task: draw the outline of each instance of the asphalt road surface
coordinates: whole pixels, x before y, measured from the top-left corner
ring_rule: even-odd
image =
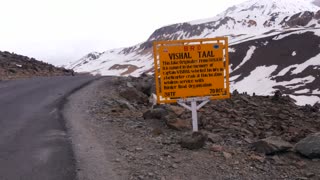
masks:
[[[74,91],[94,80],[96,77],[84,76],[67,77],[61,77],[39,78],[32,79],[0,82],[0,180],[71,180],[76,179],[76,172],[75,161],[71,143],[66,131],[65,124],[62,116],[60,110],[63,105],[63,99]]]

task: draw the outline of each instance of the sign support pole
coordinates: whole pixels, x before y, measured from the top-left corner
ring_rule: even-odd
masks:
[[[180,99],[176,102],[180,105],[184,107],[192,112],[192,120],[193,132],[197,132],[198,130],[198,121],[197,110],[198,110],[202,107],[207,103],[210,101],[209,97],[196,97],[194,98]],[[191,106],[189,106],[185,103],[190,102],[191,104]],[[198,100],[199,101],[203,101],[198,105],[197,104]]]

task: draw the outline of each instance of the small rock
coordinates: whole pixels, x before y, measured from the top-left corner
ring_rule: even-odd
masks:
[[[148,96],[146,95],[134,88],[124,88],[126,89],[122,89],[119,91],[119,95],[131,102],[142,103],[147,103],[148,101]]]
[[[227,152],[223,152],[223,155],[225,159],[229,159],[233,156],[231,154]]]
[[[176,119],[170,119],[166,121],[168,127],[173,129],[181,131],[182,130],[190,130],[191,128],[191,122],[186,120],[183,120],[178,118]]]
[[[211,133],[207,133],[207,140],[210,142],[214,143],[218,143],[222,141],[223,141],[223,139],[220,135]]]
[[[165,151],[163,154],[163,156],[169,156],[171,154],[169,152]]]
[[[128,82],[126,83],[127,87],[131,88],[135,87],[131,84],[133,83]]]
[[[191,150],[195,149],[199,149],[203,147],[205,144],[206,138],[205,134],[204,136],[201,132],[194,132],[191,134],[185,135],[181,140],[181,147],[186,148]]]
[[[305,168],[306,167],[306,163],[303,161],[299,161],[294,164],[300,168]]]
[[[163,134],[163,133],[162,129],[158,128],[154,128],[152,131],[152,133],[154,136],[158,136],[162,134]]]
[[[316,111],[320,111],[320,102],[318,102],[314,104],[313,107]]]
[[[222,152],[223,151],[223,147],[219,145],[212,145],[210,149],[211,150],[215,152]]]
[[[244,138],[244,141],[251,144],[252,142],[253,141],[249,138]]]
[[[241,163],[239,161],[235,161],[231,164],[235,165],[239,165]]]
[[[276,155],[277,156],[272,156],[271,158],[274,162],[276,165],[283,165],[286,163],[281,159],[280,158],[280,157]]]
[[[134,150],[138,151],[142,151],[144,149],[140,147],[139,147]]]
[[[252,127],[253,127],[258,123],[254,120],[252,119],[248,121],[248,124]]]
[[[262,164],[265,160],[265,157],[260,156],[252,154],[251,156],[250,154],[250,159],[253,160],[260,161]]]
[[[280,90],[276,90],[274,93],[274,95],[272,99],[275,100],[279,100],[282,96],[282,92]]]
[[[306,177],[298,177],[297,180],[308,180],[308,178]]]
[[[172,164],[172,167],[176,169],[178,168],[178,165],[176,164]]]
[[[143,114],[143,118],[146,119],[164,119],[165,116],[169,114],[168,113],[165,109],[161,108],[154,108],[156,109],[151,109],[147,111]]]
[[[233,96],[235,96],[239,95],[239,92],[235,89],[232,93]]]
[[[304,175],[306,175],[306,177],[311,178],[315,176],[315,174],[310,172],[308,172]]]
[[[270,155],[281,152],[284,152],[292,148],[293,147],[290,143],[283,140],[279,137],[272,136],[267,138],[266,138],[253,143],[252,146],[254,150],[260,153],[263,153],[267,155]]]
[[[301,154],[309,158],[320,158],[320,132],[308,136],[300,141],[295,145],[295,150]]]
[[[179,116],[186,111],[185,110],[185,109],[181,107],[177,106],[170,106],[170,109],[178,116]]]

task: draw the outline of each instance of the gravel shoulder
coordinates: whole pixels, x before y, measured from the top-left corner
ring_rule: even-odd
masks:
[[[103,83],[109,79],[107,78],[98,80],[83,88],[70,96],[65,106],[63,114],[67,121],[67,128],[69,129],[69,133],[72,139],[74,152],[77,162],[77,175],[79,180],[87,180],[122,179],[121,175],[117,175],[113,169],[114,165],[113,161],[116,152],[112,144],[113,140],[112,133],[107,133],[108,137],[105,139],[100,136],[101,132],[99,127],[94,123],[95,121],[90,113],[89,109],[98,101],[100,88]],[[104,142],[112,142],[109,144]]]
[[[265,137],[263,129],[260,134],[255,132],[265,127],[255,127],[254,123],[266,122],[270,119],[277,118],[278,114],[273,116],[264,116],[255,120],[248,118],[262,116],[263,113],[254,113],[250,108],[259,110],[260,103],[269,102],[265,97],[256,97],[255,102],[252,97],[240,96],[228,101],[211,102],[199,111],[202,120],[200,129],[211,137],[211,141],[207,141],[203,148],[196,150],[189,150],[181,147],[180,142],[183,136],[190,133],[190,130],[173,130],[161,119],[144,118],[142,114],[150,109],[151,105],[146,101],[139,102],[142,98],[129,93],[135,92],[130,80],[126,78],[105,77],[95,82],[71,96],[66,106],[65,116],[67,119],[77,160],[78,175],[79,179],[125,179],[136,180],[140,179],[171,180],[246,179],[320,179],[320,174],[318,170],[320,163],[319,159],[307,159],[291,151],[284,153],[278,153],[274,155],[266,155],[253,151],[250,144],[256,140]],[[276,129],[269,127],[270,133],[287,136],[286,132],[287,124],[278,125],[274,124]],[[306,120],[303,132],[319,131],[318,126],[309,125]],[[175,110],[181,114],[180,119],[190,119],[191,113],[187,111],[181,112],[177,105]],[[320,122],[319,114],[313,113],[312,122]],[[228,109],[237,112],[227,112],[229,104],[240,105],[234,109]],[[293,140],[303,138],[290,135],[286,138]],[[210,119],[219,115],[221,118]],[[298,115],[302,114],[299,110]]]

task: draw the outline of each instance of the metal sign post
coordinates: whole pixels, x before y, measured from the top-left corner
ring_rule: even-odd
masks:
[[[177,102],[178,104],[184,107],[192,112],[192,121],[193,131],[196,132],[198,131],[198,121],[197,110],[198,110],[202,107],[207,103],[210,101],[210,97],[197,97],[193,98],[181,99],[177,100]],[[187,103],[190,102],[191,104],[191,106],[189,106],[185,103]],[[201,102],[198,106],[197,103],[199,101]]]

